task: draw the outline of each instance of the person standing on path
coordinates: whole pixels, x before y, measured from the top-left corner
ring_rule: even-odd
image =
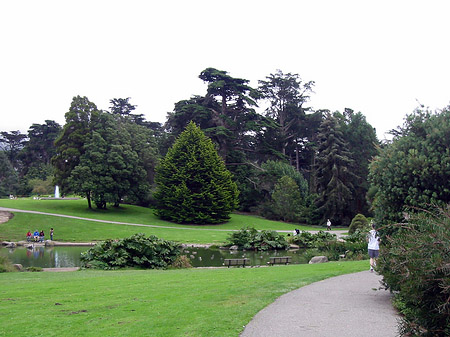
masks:
[[[330,230],[331,230],[331,222],[328,218],[327,220],[327,231]]]
[[[375,228],[375,224],[373,222],[372,224],[372,229],[369,231],[368,236],[368,250],[370,261],[370,271],[373,272],[376,265],[377,259],[379,255],[379,244],[380,238]]]

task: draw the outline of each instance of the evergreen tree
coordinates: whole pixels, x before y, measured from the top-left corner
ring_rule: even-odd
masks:
[[[79,163],[74,169],[69,180],[71,188],[78,193],[86,195],[89,204],[90,195],[98,208],[106,208],[106,203],[113,203],[116,208],[125,196],[138,195],[144,190],[149,190],[146,172],[137,152],[133,149],[131,140],[132,136],[126,128],[127,122],[118,115],[112,115],[105,113],[99,113],[97,121],[93,126],[94,130],[84,146],[84,152]]]
[[[199,224],[214,223],[220,223],[229,219],[229,214],[237,207],[238,199],[238,192],[236,184],[232,180],[231,174],[226,168],[223,161],[218,155],[211,140],[207,138],[198,126],[191,121],[177,139],[157,168],[155,180],[158,185],[158,189],[154,196],[157,202],[156,213],[160,218],[180,223],[195,223]]]
[[[52,159],[52,163],[55,168],[55,183],[59,185],[63,195],[69,191],[69,185],[68,180],[73,170],[79,163],[81,155],[84,153],[84,146],[91,134],[92,128],[92,123],[96,118],[99,112],[95,104],[89,101],[87,97],[77,96],[73,98],[69,111],[65,115],[66,122],[60,135],[55,141],[56,153]]]
[[[322,223],[328,218],[336,225],[349,225],[351,220],[355,214],[351,207],[351,202],[354,197],[355,188],[353,184],[358,178],[354,172],[354,162],[348,149],[348,145],[344,140],[338,121],[335,117],[328,113],[320,126],[318,138],[318,152],[316,160],[317,176],[317,188],[318,196],[316,203],[318,207],[318,211],[322,214]]]
[[[374,158],[378,151],[379,142],[377,138],[375,129],[367,122],[365,117],[361,112],[355,113],[350,109],[345,109],[344,114],[335,113],[335,116],[340,120],[340,124],[344,139],[348,143],[348,147],[354,161],[355,174],[360,178],[355,184],[355,196],[352,202],[352,208],[357,213],[367,214],[369,210],[366,195],[369,189],[368,174],[369,176],[369,163]]]
[[[17,175],[8,158],[4,151],[0,150],[0,197],[12,195],[16,194],[18,186],[18,180]]]

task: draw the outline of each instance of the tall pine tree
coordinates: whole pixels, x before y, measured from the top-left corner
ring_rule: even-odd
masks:
[[[349,225],[354,213],[351,207],[351,200],[353,199],[355,188],[353,184],[358,178],[354,172],[354,162],[348,149],[348,146],[344,139],[337,119],[329,113],[327,113],[319,129],[318,142],[318,152],[316,160],[317,178],[317,188],[318,196],[316,203],[318,210],[322,216],[322,223],[328,218],[336,225]]]
[[[179,223],[194,223],[198,224],[219,223],[229,220],[229,214],[237,207],[238,199],[238,192],[236,184],[232,180],[231,173],[227,170],[223,161],[219,156],[211,140],[205,136],[201,129],[191,121],[177,139],[157,168],[155,180],[158,185],[158,189],[154,196],[157,201],[156,214],[161,218]]]

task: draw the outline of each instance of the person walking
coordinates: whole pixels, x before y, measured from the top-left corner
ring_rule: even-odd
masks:
[[[370,271],[373,272],[376,265],[377,259],[379,255],[379,246],[380,238],[375,228],[375,224],[373,222],[372,224],[372,229],[369,231],[368,236],[368,250],[370,261]]]
[[[330,219],[327,219],[327,225],[326,223],[327,227],[327,231],[331,230],[331,223]]]

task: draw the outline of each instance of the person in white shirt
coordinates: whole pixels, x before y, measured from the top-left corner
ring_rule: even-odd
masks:
[[[376,265],[377,259],[379,255],[379,244],[380,238],[377,231],[375,229],[375,225],[376,224],[372,223],[372,230],[369,231],[368,236],[368,250],[370,261],[370,271],[373,272],[374,268]]]
[[[327,227],[327,230],[331,230],[331,222],[328,218],[327,220],[327,225],[326,223]]]

